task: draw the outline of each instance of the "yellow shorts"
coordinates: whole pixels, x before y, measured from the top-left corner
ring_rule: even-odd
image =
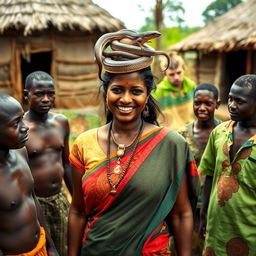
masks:
[[[33,250],[29,252],[23,253],[16,255],[7,255],[10,256],[48,256],[46,248],[46,238],[45,231],[43,227],[40,227],[40,235],[39,240],[36,246]]]

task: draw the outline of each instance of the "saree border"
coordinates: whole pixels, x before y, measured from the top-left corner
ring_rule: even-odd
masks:
[[[140,155],[139,162],[131,168],[122,181],[118,187],[115,196],[111,195],[110,195],[104,200],[102,202],[95,210],[97,212],[95,216],[93,218],[92,222],[90,222],[86,228],[86,233],[83,240],[83,245],[86,241],[86,237],[90,230],[94,224],[104,211],[106,211],[111,205],[118,197],[125,187],[130,180],[138,170],[140,166],[152,151],[162,140],[170,131],[169,129],[163,128],[158,128],[154,130],[153,130],[149,133],[148,133],[141,137],[138,147],[147,141],[152,138],[152,142]],[[104,159],[98,166],[102,167],[105,165],[106,159]],[[111,155],[112,157],[111,161],[115,160],[117,158],[116,153],[115,153]],[[97,168],[95,171],[99,169],[100,168]]]

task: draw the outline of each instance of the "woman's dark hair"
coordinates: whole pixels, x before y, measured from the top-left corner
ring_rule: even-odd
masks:
[[[143,116],[142,114],[142,119],[147,122],[158,125],[157,118],[160,113],[161,115],[161,111],[156,100],[152,97],[151,92],[151,91],[156,89],[156,85],[154,81],[154,77],[153,75],[150,67],[149,67],[136,71],[140,74],[141,78],[144,82],[147,88],[147,93],[148,91],[149,96],[147,104],[149,112],[149,116]],[[107,91],[109,84],[112,80],[117,74],[108,72],[105,72],[101,86],[103,89],[103,93],[104,101],[105,103],[107,92]],[[113,116],[111,112],[107,110],[106,106],[105,104],[106,122],[107,123],[108,123],[113,120]]]

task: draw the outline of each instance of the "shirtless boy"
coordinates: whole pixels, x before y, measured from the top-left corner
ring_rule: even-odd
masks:
[[[62,115],[49,112],[53,106],[55,98],[55,91],[53,79],[49,74],[41,71],[37,71],[32,73],[26,78],[24,94],[28,104],[29,110],[25,113],[24,120],[29,129],[29,139],[25,145],[27,149],[30,167],[35,181],[35,192],[43,211],[53,240],[58,251],[61,256],[67,255],[67,220],[69,205],[67,198],[62,185],[63,177],[70,192],[71,191],[70,167],[68,158],[69,152],[68,140],[69,138],[69,125],[67,119]]]
[[[13,97],[0,92],[0,183],[0,255],[42,255],[58,255],[50,238],[45,236],[45,230],[43,227],[43,221],[40,206],[34,194],[34,184],[30,169],[24,156],[26,153],[24,146],[28,138],[28,127],[24,124],[22,120],[24,112],[20,104]]]

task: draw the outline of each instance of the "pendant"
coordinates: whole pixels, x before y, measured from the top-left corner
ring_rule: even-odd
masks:
[[[113,188],[112,189],[110,192],[111,195],[115,195],[116,194],[116,190],[117,189]]]
[[[125,151],[125,144],[118,144],[117,155],[118,157],[122,157],[124,155]]]
[[[114,168],[113,171],[114,174],[119,174],[123,171],[122,168],[118,163]]]

